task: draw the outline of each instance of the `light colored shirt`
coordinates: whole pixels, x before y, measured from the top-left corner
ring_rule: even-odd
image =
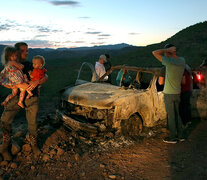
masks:
[[[95,69],[96,73],[100,79],[100,77],[101,77],[106,73],[104,65],[98,62],[96,62]],[[103,79],[106,80],[108,79],[108,76],[107,76]]]
[[[179,57],[178,59],[173,58],[164,56],[162,56],[162,63],[166,68],[165,80],[164,91],[165,94],[180,94],[181,90],[181,82],[184,71],[185,65],[185,59],[183,57]]]

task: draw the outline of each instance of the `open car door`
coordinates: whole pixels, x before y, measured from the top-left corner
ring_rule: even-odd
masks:
[[[78,85],[83,84],[89,82],[94,82],[98,79],[98,75],[97,75],[95,70],[94,65],[90,64],[92,63],[85,62],[83,63],[82,64],[78,72],[78,75],[76,80],[75,85]]]

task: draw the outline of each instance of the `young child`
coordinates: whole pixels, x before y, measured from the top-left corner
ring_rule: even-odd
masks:
[[[47,72],[47,70],[43,67],[45,64],[45,60],[43,56],[37,55],[38,56],[34,56],[32,61],[33,65],[33,69],[34,68],[32,72],[30,73],[30,77],[31,81],[36,81],[41,79],[45,76],[45,72]],[[40,86],[37,87],[40,88]]]
[[[2,64],[4,65],[4,69],[2,71],[0,75],[0,84],[5,87],[12,89],[12,94],[8,95],[6,99],[0,104],[3,106],[5,106],[8,101],[12,98],[17,95],[18,91],[19,88],[20,90],[20,95],[19,99],[18,104],[20,107],[24,108],[23,102],[25,95],[25,91],[27,91],[29,95],[30,96],[34,95],[28,90],[26,89],[30,86],[26,83],[28,81],[26,77],[24,75],[22,71],[22,69],[25,67],[20,63],[18,61],[18,51],[13,47],[8,46],[6,47],[5,48],[2,57]]]

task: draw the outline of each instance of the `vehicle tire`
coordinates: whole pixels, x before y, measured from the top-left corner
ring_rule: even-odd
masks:
[[[140,117],[137,115],[135,114],[131,116],[130,117],[128,120],[122,120],[121,123],[121,131],[122,135],[131,137],[138,136],[140,135],[143,129],[143,126],[142,121]]]

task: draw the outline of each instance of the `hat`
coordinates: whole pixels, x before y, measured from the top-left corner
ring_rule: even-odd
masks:
[[[107,59],[106,61],[106,56],[104,55],[102,55],[98,58],[101,59],[103,59],[106,63]]]
[[[207,59],[203,60],[202,64],[199,66],[207,66]]]
[[[165,49],[172,47],[176,47],[172,44],[167,44],[163,47],[165,48],[167,48]]]

